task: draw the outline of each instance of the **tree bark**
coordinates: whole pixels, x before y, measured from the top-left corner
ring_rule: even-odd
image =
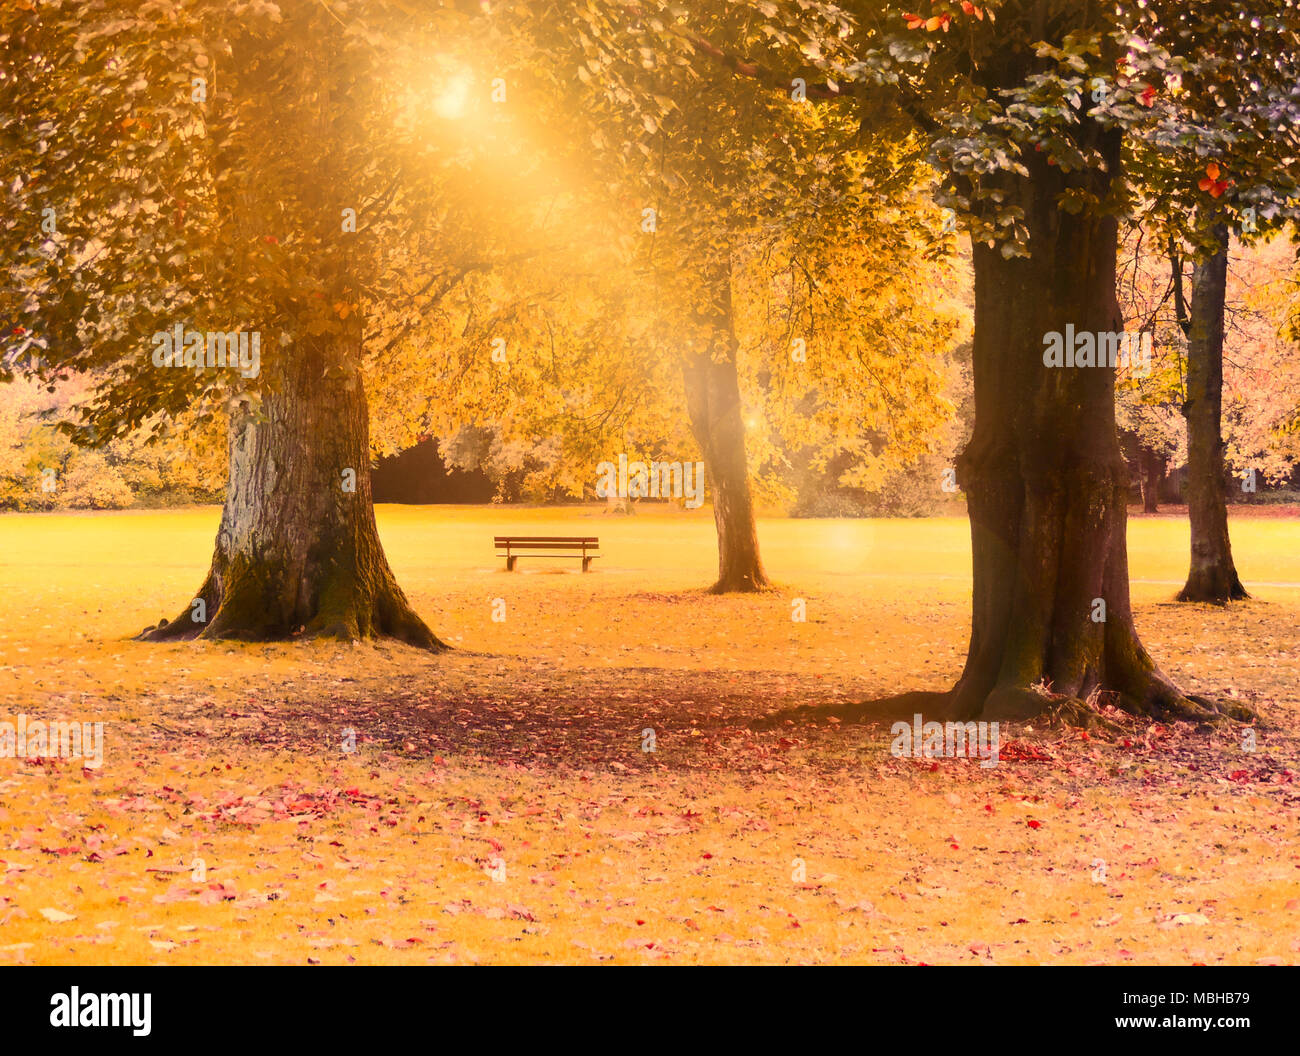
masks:
[[[1187,400],[1184,406],[1188,433],[1188,499],[1191,536],[1190,573],[1176,600],[1221,603],[1248,598],[1234,566],[1228,528],[1224,449],[1221,430],[1225,301],[1228,258],[1228,230],[1221,223],[1214,228],[1217,251],[1196,263],[1193,272],[1188,340]]]
[[[1109,178],[1102,172],[1063,174],[1040,154],[1027,152],[1029,179],[1006,179],[1008,194],[1024,209],[1031,257],[1006,259],[998,248],[975,245],[974,432],[957,464],[971,519],[974,582],[971,638],[965,670],[943,708],[959,719],[1026,719],[1058,705],[1078,709],[1090,696],[1135,713],[1171,717],[1210,717],[1218,710],[1211,702],[1187,697],[1159,671],[1137,636],[1130,605],[1126,541],[1128,481],[1114,414],[1115,371],[1109,367],[1049,367],[1044,364],[1045,337],[1050,332],[1110,332],[1124,329],[1114,289],[1118,225],[1113,216],[1063,211],[1056,202],[1062,189],[1081,185],[1104,198]],[[1119,170],[1120,141],[1117,133],[1094,129],[1095,143],[1112,174]]]
[[[371,496],[367,405],[361,379],[358,326],[350,336],[305,337],[285,349],[272,349],[263,364],[264,385],[260,413],[247,409],[232,415],[229,445],[229,484],[211,567],[196,597],[204,606],[187,605],[175,619],[143,632],[140,638],[156,641],[175,638],[270,640],[302,636],[352,640],[386,635],[431,650],[446,649],[411,608],[388,566],[377,532]]]
[[[730,264],[714,269],[706,285],[707,302],[698,309],[695,318],[708,338],[703,348],[690,354],[683,368],[689,423],[702,454],[711,491],[718,540],[719,572],[717,581],[709,588],[710,593],[757,592],[770,587],[759,553],[754,509],[749,481],[743,417],[737,370],[738,343],[735,336],[732,310]]]

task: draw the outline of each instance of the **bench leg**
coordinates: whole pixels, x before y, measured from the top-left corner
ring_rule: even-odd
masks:
[[[582,559],[582,572],[584,573],[589,572],[591,563],[594,558],[585,556]]]
[[[507,556],[507,563],[506,570],[509,572],[514,572],[518,558],[517,556]]]

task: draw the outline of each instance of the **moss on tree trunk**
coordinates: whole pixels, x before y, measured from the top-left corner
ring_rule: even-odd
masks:
[[[179,616],[141,634],[145,640],[188,638],[271,640],[301,636],[353,640],[389,636],[430,650],[445,648],[411,607],[388,566],[376,528],[370,486],[367,406],[359,367],[358,326],[350,339],[338,336],[306,338],[276,354],[267,367],[261,407],[244,407],[231,417],[229,484],[211,567],[196,597],[204,602],[205,619],[197,621],[198,608],[188,603]]]

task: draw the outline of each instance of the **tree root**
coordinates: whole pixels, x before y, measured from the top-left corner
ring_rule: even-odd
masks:
[[[802,705],[757,718],[748,725],[755,729],[772,729],[787,723],[806,724],[836,718],[845,723],[888,723],[912,720],[918,713],[927,721],[974,721],[1031,722],[1043,719],[1051,726],[1120,733],[1124,727],[1102,712],[1109,705],[1122,715],[1162,722],[1186,721],[1203,728],[1220,728],[1259,721],[1259,714],[1245,704],[1181,694],[1171,686],[1172,694],[1159,694],[1142,706],[1114,691],[1094,691],[1087,699],[1055,693],[1041,686],[1002,688],[989,695],[984,709],[976,716],[958,716],[953,709],[954,692],[915,692],[830,706]]]
[[[263,608],[255,589],[236,589],[233,596],[222,597],[210,574],[196,598],[204,601],[210,617],[204,623],[192,620],[192,605],[175,618],[144,629],[134,640],[153,642],[200,639],[261,642],[318,639],[346,642],[389,637],[431,652],[449,651],[453,647],[437,638],[409,604],[403,592],[392,581],[382,584],[373,594],[354,585],[342,593],[330,594],[310,617],[281,623]]]
[[[755,594],[772,592],[779,589],[764,576],[758,577],[750,575],[739,577],[732,577],[717,580],[703,592],[707,594],[718,595],[733,593],[746,593]]]

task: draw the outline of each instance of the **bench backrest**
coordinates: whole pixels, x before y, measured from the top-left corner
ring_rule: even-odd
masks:
[[[598,548],[598,537],[548,537],[526,536],[495,536],[494,541],[496,547],[520,547],[528,549],[568,549],[578,547],[589,549]]]

